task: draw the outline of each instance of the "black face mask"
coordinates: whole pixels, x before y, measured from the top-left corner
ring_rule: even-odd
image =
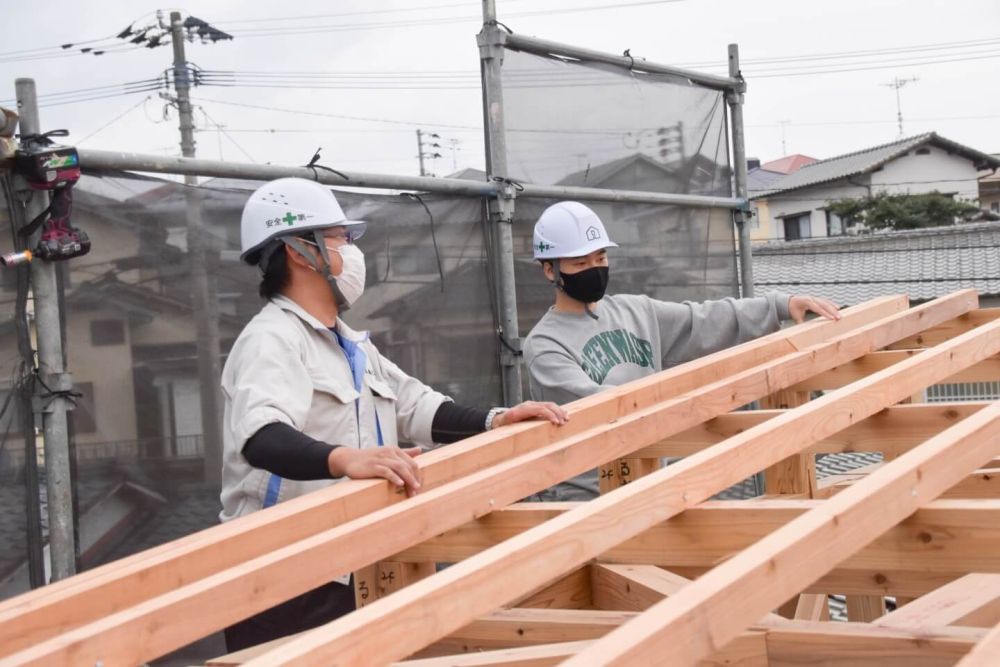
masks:
[[[562,281],[561,287],[568,296],[584,303],[595,303],[604,297],[609,278],[609,266],[599,266],[590,268],[574,274],[560,273]]]

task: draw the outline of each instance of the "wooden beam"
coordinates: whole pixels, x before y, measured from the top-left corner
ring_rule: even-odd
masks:
[[[792,391],[825,391],[838,388],[891,366],[920,352],[919,350],[900,350],[898,351],[878,351],[825,372],[816,375],[793,386]],[[939,381],[934,384],[943,384],[996,381],[1000,376],[1000,357],[991,357]]]
[[[859,581],[866,580],[866,589],[890,594],[904,582],[896,581],[894,572],[919,571],[946,575],[946,579],[921,579],[917,594],[925,593],[959,575],[971,572],[1000,572],[1000,500],[938,500],[928,504],[839,565],[842,571],[855,569]],[[823,500],[768,500],[751,503],[744,501],[710,501],[690,509],[601,554],[600,562],[641,565],[652,564],[675,571],[679,568],[708,568],[724,561],[813,508],[821,507]],[[580,503],[526,503],[515,505],[448,532],[394,556],[400,560],[434,558],[451,562],[466,559],[577,507]],[[825,590],[841,593],[836,587]]]
[[[803,588],[847,557],[950,487],[966,471],[1000,450],[1000,401],[926,442],[829,501],[795,520],[602,639],[570,661],[566,665],[590,664],[597,657],[604,664],[623,664],[652,659],[657,653],[668,649],[680,664],[693,663],[726,643],[763,612]],[[962,340],[954,354],[978,349],[984,355],[993,354],[993,346],[971,338],[973,331],[942,345],[942,349]],[[991,330],[992,324],[976,331]]]
[[[346,482],[156,548],[0,603],[0,655],[4,655],[108,616],[275,551],[284,546],[399,502],[404,498],[383,481],[364,480]],[[418,460],[423,473],[425,491],[570,436],[706,384],[871,323],[888,314],[906,310],[906,297],[885,297],[843,311],[841,321],[813,321],[704,358],[692,363],[569,404],[572,420],[558,429],[544,421],[513,425],[424,454]],[[973,298],[955,299],[951,306],[956,311],[974,309]],[[246,616],[263,608],[246,607]]]
[[[979,326],[993,321],[1000,317],[1000,308],[982,308],[962,315],[952,320],[927,329],[917,334],[905,338],[886,347],[890,349],[908,349],[932,347],[940,343],[953,338]]]
[[[532,645],[582,641],[600,637],[634,616],[636,612],[583,609],[526,609],[519,608],[499,610],[473,622],[422,651],[416,657],[432,657]]]
[[[562,571],[570,570],[605,550],[694,505],[747,476],[810,445],[908,396],[916,384],[933,382],[1000,351],[1000,322],[973,331],[838,392],[832,393],[736,437],[643,478],[440,573],[294,641],[277,654],[261,657],[259,664],[285,663],[300,660],[368,660],[387,662],[409,654]],[[721,399],[726,406],[741,405],[748,394],[766,395],[812,374],[819,360],[854,347],[877,348],[908,333],[906,322],[915,318],[930,327],[931,313],[940,302],[932,302],[844,336],[681,397],[673,405],[685,405],[667,419],[652,420],[645,410],[619,420],[615,439],[601,437],[602,450],[609,459],[619,455],[617,437],[626,438],[631,452],[644,444],[643,440],[694,425],[684,416],[700,412],[692,421],[701,422],[717,409],[713,404]],[[389,626],[405,629],[395,643],[377,642],[374,630]],[[764,389],[754,377],[763,369],[771,385]],[[502,478],[495,465],[490,479]],[[512,576],[512,563],[516,563],[517,576]],[[634,431],[623,426],[638,423]],[[475,484],[489,483],[477,478]]]
[[[1000,574],[973,573],[965,576],[918,599],[876,621],[879,626],[919,630],[949,625],[957,625],[990,628],[1000,623]]]
[[[989,468],[977,470],[964,478],[957,484],[946,491],[942,498],[969,498],[996,499],[1000,498],[1000,468]]]
[[[1000,624],[990,631],[988,635],[981,640],[955,667],[995,667],[997,658],[1000,653]]]
[[[689,584],[690,580],[658,567],[647,565],[592,564],[591,569],[594,604],[597,609],[621,611],[642,611]]]
[[[898,405],[892,406],[811,447],[807,452],[812,454],[879,451],[895,457],[986,406],[988,401]],[[638,451],[635,455],[645,457],[681,457],[693,454],[783,413],[782,409],[733,412],[717,417],[686,431]]]
[[[512,601],[512,606],[525,608],[564,609],[590,609],[594,607],[591,586],[592,578],[589,564],[559,578],[554,582],[546,584],[538,589],[519,599]]]
[[[728,665],[770,665],[774,667],[794,667],[821,663],[825,667],[950,667],[986,635],[985,631],[971,628],[936,628],[917,632],[856,623],[805,622],[785,621],[780,626],[763,624],[741,635],[742,647],[737,644],[729,651],[698,664],[702,667]],[[451,655],[434,660],[412,660],[396,663],[397,667],[449,667],[455,665],[474,665],[478,667],[512,665],[556,664],[593,645],[593,641],[583,640],[534,647],[538,652],[530,651],[511,637],[512,646],[490,650],[478,651],[467,656]],[[604,630],[600,620],[589,621],[580,618],[581,626],[590,625],[596,634]],[[762,636],[765,640],[765,652],[762,656],[754,642]],[[481,631],[486,631],[493,624],[491,619],[483,619]],[[528,662],[543,656],[548,662]],[[994,663],[983,663],[975,667],[994,667]],[[742,655],[735,652],[742,648]]]
[[[771,667],[801,667],[807,665],[820,665],[827,667],[950,667],[983,636],[984,631],[972,628],[937,628],[920,631],[882,628],[868,623],[817,622],[811,623],[791,622],[786,627],[769,630],[766,635],[768,663]]]

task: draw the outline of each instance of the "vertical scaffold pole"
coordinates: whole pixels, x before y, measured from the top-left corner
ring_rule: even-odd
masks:
[[[503,399],[506,405],[513,405],[522,401],[520,354],[521,350],[517,313],[512,231],[515,190],[508,182],[496,199],[490,200],[489,207],[494,252],[493,263],[497,270],[498,334],[501,344],[500,357],[502,372]],[[508,177],[501,73],[505,35],[497,25],[495,0],[483,0],[484,25],[478,36],[483,91],[487,173],[489,179]]]
[[[729,74],[741,82],[738,87],[727,91],[727,101],[730,110],[735,189],[734,196],[746,200],[748,195],[747,180],[747,165],[745,147],[745,135],[743,117],[743,102],[746,89],[740,70],[738,44],[730,44],[728,48]],[[749,222],[749,205],[743,209],[734,211],[734,221],[737,227],[740,264],[740,272],[741,296],[745,298],[754,296],[754,287]]]

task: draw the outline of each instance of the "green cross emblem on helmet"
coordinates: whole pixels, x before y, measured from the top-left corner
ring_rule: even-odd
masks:
[[[282,219],[288,226],[292,226],[299,217],[288,211],[285,216],[284,215]]]
[[[541,241],[537,244],[537,248],[539,252],[544,252],[553,248],[554,246],[543,241]]]

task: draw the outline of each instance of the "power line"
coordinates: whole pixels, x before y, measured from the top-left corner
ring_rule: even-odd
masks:
[[[75,142],[75,145],[79,146],[81,144],[120,120],[129,113],[150,99],[150,96],[147,96],[135,104],[131,106],[123,112],[114,118],[83,138]]]
[[[199,97],[198,100],[231,106],[305,115],[371,122],[375,122],[415,127],[420,126],[427,126],[454,129],[468,129],[481,130],[481,127],[474,126],[422,121],[407,121],[392,119],[346,115],[296,109],[283,108],[225,101]]]
[[[253,28],[233,31],[234,34],[244,38],[267,36],[295,35],[402,27],[408,28],[419,25],[441,25],[477,21],[481,21],[481,15],[471,15],[469,16],[365,23],[341,24],[317,26],[295,26],[287,28]],[[598,5],[583,7],[556,9],[522,12],[513,12],[505,15],[505,18],[515,18],[578,13],[603,10],[676,3],[684,0],[643,0],[645,1]]]

